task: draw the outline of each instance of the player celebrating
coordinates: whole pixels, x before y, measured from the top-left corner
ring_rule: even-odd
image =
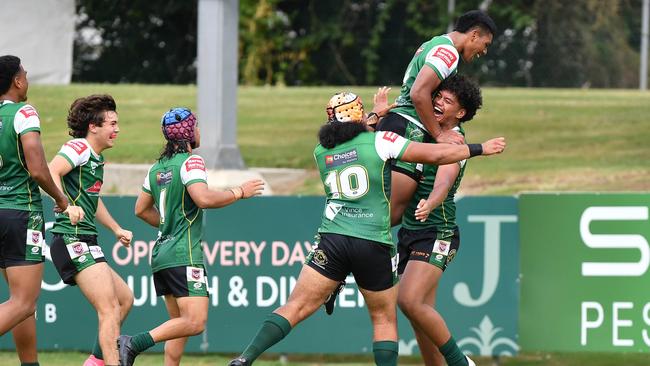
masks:
[[[489,155],[502,152],[506,144],[502,137],[482,144],[464,145],[440,144],[436,145],[411,142],[392,132],[368,132],[360,98],[351,93],[340,93],[333,96],[327,106],[328,122],[319,131],[319,145],[315,148],[314,155],[326,193],[327,199],[319,231],[320,239],[308,256],[286,304],[275,310],[264,322],[256,335],[240,356],[230,362],[230,366],[249,366],[263,352],[284,338],[292,328],[315,312],[325,299],[351,271],[367,304],[373,326],[373,351],[375,363],[380,366],[396,365],[398,349],[396,315],[397,289],[397,257],[390,230],[390,208],[387,196],[390,189],[389,160],[396,159],[412,162],[435,164],[447,164],[481,154]]]
[[[68,215],[70,220],[75,223],[83,217],[83,210],[75,206],[69,206],[67,198],[55,184],[48,170],[40,137],[40,122],[38,114],[32,106],[26,103],[28,88],[27,74],[18,57],[8,55],[0,57],[0,157],[0,261],[0,270],[9,287],[10,296],[8,300],[0,304],[0,337],[12,329],[21,365],[38,366],[36,347],[36,331],[34,314],[41,285],[44,258],[42,252],[44,226],[42,204],[39,186],[55,200],[56,205],[55,210]]]
[[[463,143],[463,137],[452,130],[443,131],[435,120],[432,98],[441,82],[448,77],[456,73],[460,57],[467,62],[471,62],[475,59],[487,54],[487,49],[496,33],[496,25],[488,15],[478,10],[464,13],[457,21],[453,32],[434,37],[420,46],[410,62],[405,73],[400,95],[396,100],[397,106],[378,124],[378,130],[392,131],[413,141],[426,142],[431,141],[457,143]],[[391,193],[391,207],[395,210],[402,212],[415,191],[421,173],[415,164],[396,162],[393,167],[392,179],[394,188]]]
[[[115,340],[118,336],[121,323],[129,312],[133,302],[133,295],[127,285],[117,273],[109,267],[97,239],[95,219],[113,232],[123,246],[129,246],[132,238],[132,231],[125,230],[113,219],[99,196],[103,181],[104,167],[103,151],[113,147],[119,130],[115,101],[108,95],[91,95],[76,100],[71,104],[67,121],[70,135],[75,138],[64,144],[58,153],[52,160],[49,167],[57,186],[62,187],[69,200],[82,207],[86,213],[86,217],[78,223],[73,223],[64,215],[57,215],[53,230],[54,235],[51,250],[52,259],[60,276],[65,283],[73,286],[78,285],[80,290],[97,312],[98,318],[98,337],[91,356],[83,365],[118,365],[119,360]]]
[[[164,296],[167,310],[171,319],[150,331],[130,336],[122,335],[119,339],[121,365],[132,365],[136,356],[156,343],[165,341],[165,365],[179,365],[185,344],[189,336],[200,334],[204,329],[208,314],[208,301],[207,276],[203,262],[203,252],[201,242],[203,209],[224,207],[242,199],[260,195],[263,189],[263,182],[259,180],[248,181],[239,187],[225,191],[213,191],[208,188],[207,175],[203,158],[191,152],[200,145],[200,134],[195,116],[188,108],[173,108],[162,116],[162,131],[167,143],[159,159],[149,170],[136,203],[135,212],[137,216],[152,226],[159,228],[159,236],[153,249],[151,262],[157,296]]]
[[[443,272],[458,252],[460,241],[459,233],[455,218],[456,207],[454,201],[454,197],[464,173],[466,165],[464,160],[456,164],[440,165],[424,165],[422,178],[418,184],[416,192],[405,212],[401,221],[402,225],[398,235],[399,266],[397,271],[401,275],[398,298],[398,304],[413,326],[420,351],[427,366],[444,366],[443,356],[449,366],[468,364],[439,313],[434,308],[438,284]],[[434,100],[434,114],[443,131],[457,130],[464,134],[461,124],[472,119],[482,103],[481,93],[478,86],[465,77],[457,75],[446,79],[442,83]]]

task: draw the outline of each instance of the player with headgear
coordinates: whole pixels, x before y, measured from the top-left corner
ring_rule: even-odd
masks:
[[[503,138],[492,139],[483,144],[461,145],[442,144],[436,145],[411,142],[393,132],[371,132],[366,128],[369,117],[365,115],[362,101],[355,93],[346,92],[333,95],[326,108],[328,121],[321,128],[318,135],[320,142],[314,150],[314,155],[326,195],[326,201],[316,243],[306,259],[295,286],[286,303],[272,312],[263,323],[255,336],[239,357],[230,362],[230,366],[250,366],[264,351],[280,341],[299,323],[313,314],[351,272],[368,307],[373,327],[373,350],[375,363],[380,366],[396,366],[398,345],[396,312],[397,292],[397,252],[391,236],[389,196],[390,184],[390,160],[397,159],[407,161],[434,164],[448,164],[479,155],[499,154],[506,146]],[[386,88],[382,88],[380,92],[371,119],[382,116],[386,112],[385,97]]]
[[[260,195],[263,189],[263,182],[258,179],[248,181],[237,187],[224,191],[216,191],[208,188],[206,167],[203,158],[192,151],[200,146],[200,133],[196,116],[187,108],[172,108],[162,116],[161,125],[166,144],[158,160],[150,167],[135,205],[135,215],[160,231],[152,252],[151,263],[156,294],[164,297],[170,319],[151,330],[131,336],[123,335],[118,338],[121,365],[132,365],[137,355],[159,342],[165,342],[165,365],[179,365],[188,337],[202,333],[208,316],[208,299],[207,276],[201,242],[203,226],[203,209],[225,207],[241,199]]]

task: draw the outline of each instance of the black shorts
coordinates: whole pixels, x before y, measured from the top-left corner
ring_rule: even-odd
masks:
[[[398,233],[398,247],[399,257],[398,274],[402,274],[409,260],[423,261],[431,264],[443,270],[444,271],[458,252],[460,245],[460,239],[458,227],[454,228],[453,237],[443,238],[439,238],[438,232],[435,227],[418,230],[412,230],[401,228]]]
[[[197,265],[195,266],[181,266],[168,268],[158,271],[153,274],[154,284],[157,296],[162,296],[170,294],[176,297],[207,297],[209,292],[207,278],[207,274],[203,265]]]
[[[395,133],[412,141],[428,143],[434,141],[430,134],[418,126],[401,115],[396,113],[389,113],[384,117],[383,117],[377,127],[377,131],[390,131]],[[396,160],[392,160],[391,165],[392,170],[406,175],[417,182],[421,179],[423,169],[423,165],[419,163],[414,163],[404,162]]]
[[[311,267],[324,276],[335,281],[343,281],[352,272],[358,287],[372,291],[382,291],[392,287],[398,282],[397,271],[397,254],[395,248],[378,242],[332,233],[321,233],[320,239],[308,255],[304,263]]]
[[[4,269],[8,267],[43,263],[44,259],[42,248],[44,243],[44,223],[42,211],[27,211],[11,209],[0,209],[0,268]]]
[[[78,235],[54,233],[52,244],[50,250],[52,260],[63,282],[72,286],[76,285],[74,278],[81,271],[97,263],[106,262],[102,249],[98,244],[96,235]]]

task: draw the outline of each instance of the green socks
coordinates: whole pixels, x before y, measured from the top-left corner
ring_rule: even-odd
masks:
[[[291,325],[287,319],[275,313],[271,313],[264,322],[251,342],[242,353],[242,356],[251,362],[253,361],[269,348],[277,343],[285,337],[291,330]]]
[[[465,356],[460,350],[453,337],[450,338],[443,346],[439,347],[440,352],[442,353],[446,361],[449,366],[468,366],[468,362]]]
[[[98,338],[96,338],[92,351],[92,355],[93,355],[98,359],[103,360],[103,354],[101,348],[99,344]]]
[[[155,345],[155,343],[149,332],[145,332],[134,335],[131,340],[132,349],[139,353]]]
[[[378,341],[373,343],[373,352],[376,366],[397,366],[398,350],[398,343],[394,341]]]

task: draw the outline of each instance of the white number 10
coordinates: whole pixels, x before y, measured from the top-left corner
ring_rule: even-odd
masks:
[[[333,170],[328,173],[324,183],[328,186],[333,198],[339,198],[341,193],[346,197],[356,199],[366,194],[369,188],[368,175],[364,167],[356,165],[348,167],[339,172]]]

